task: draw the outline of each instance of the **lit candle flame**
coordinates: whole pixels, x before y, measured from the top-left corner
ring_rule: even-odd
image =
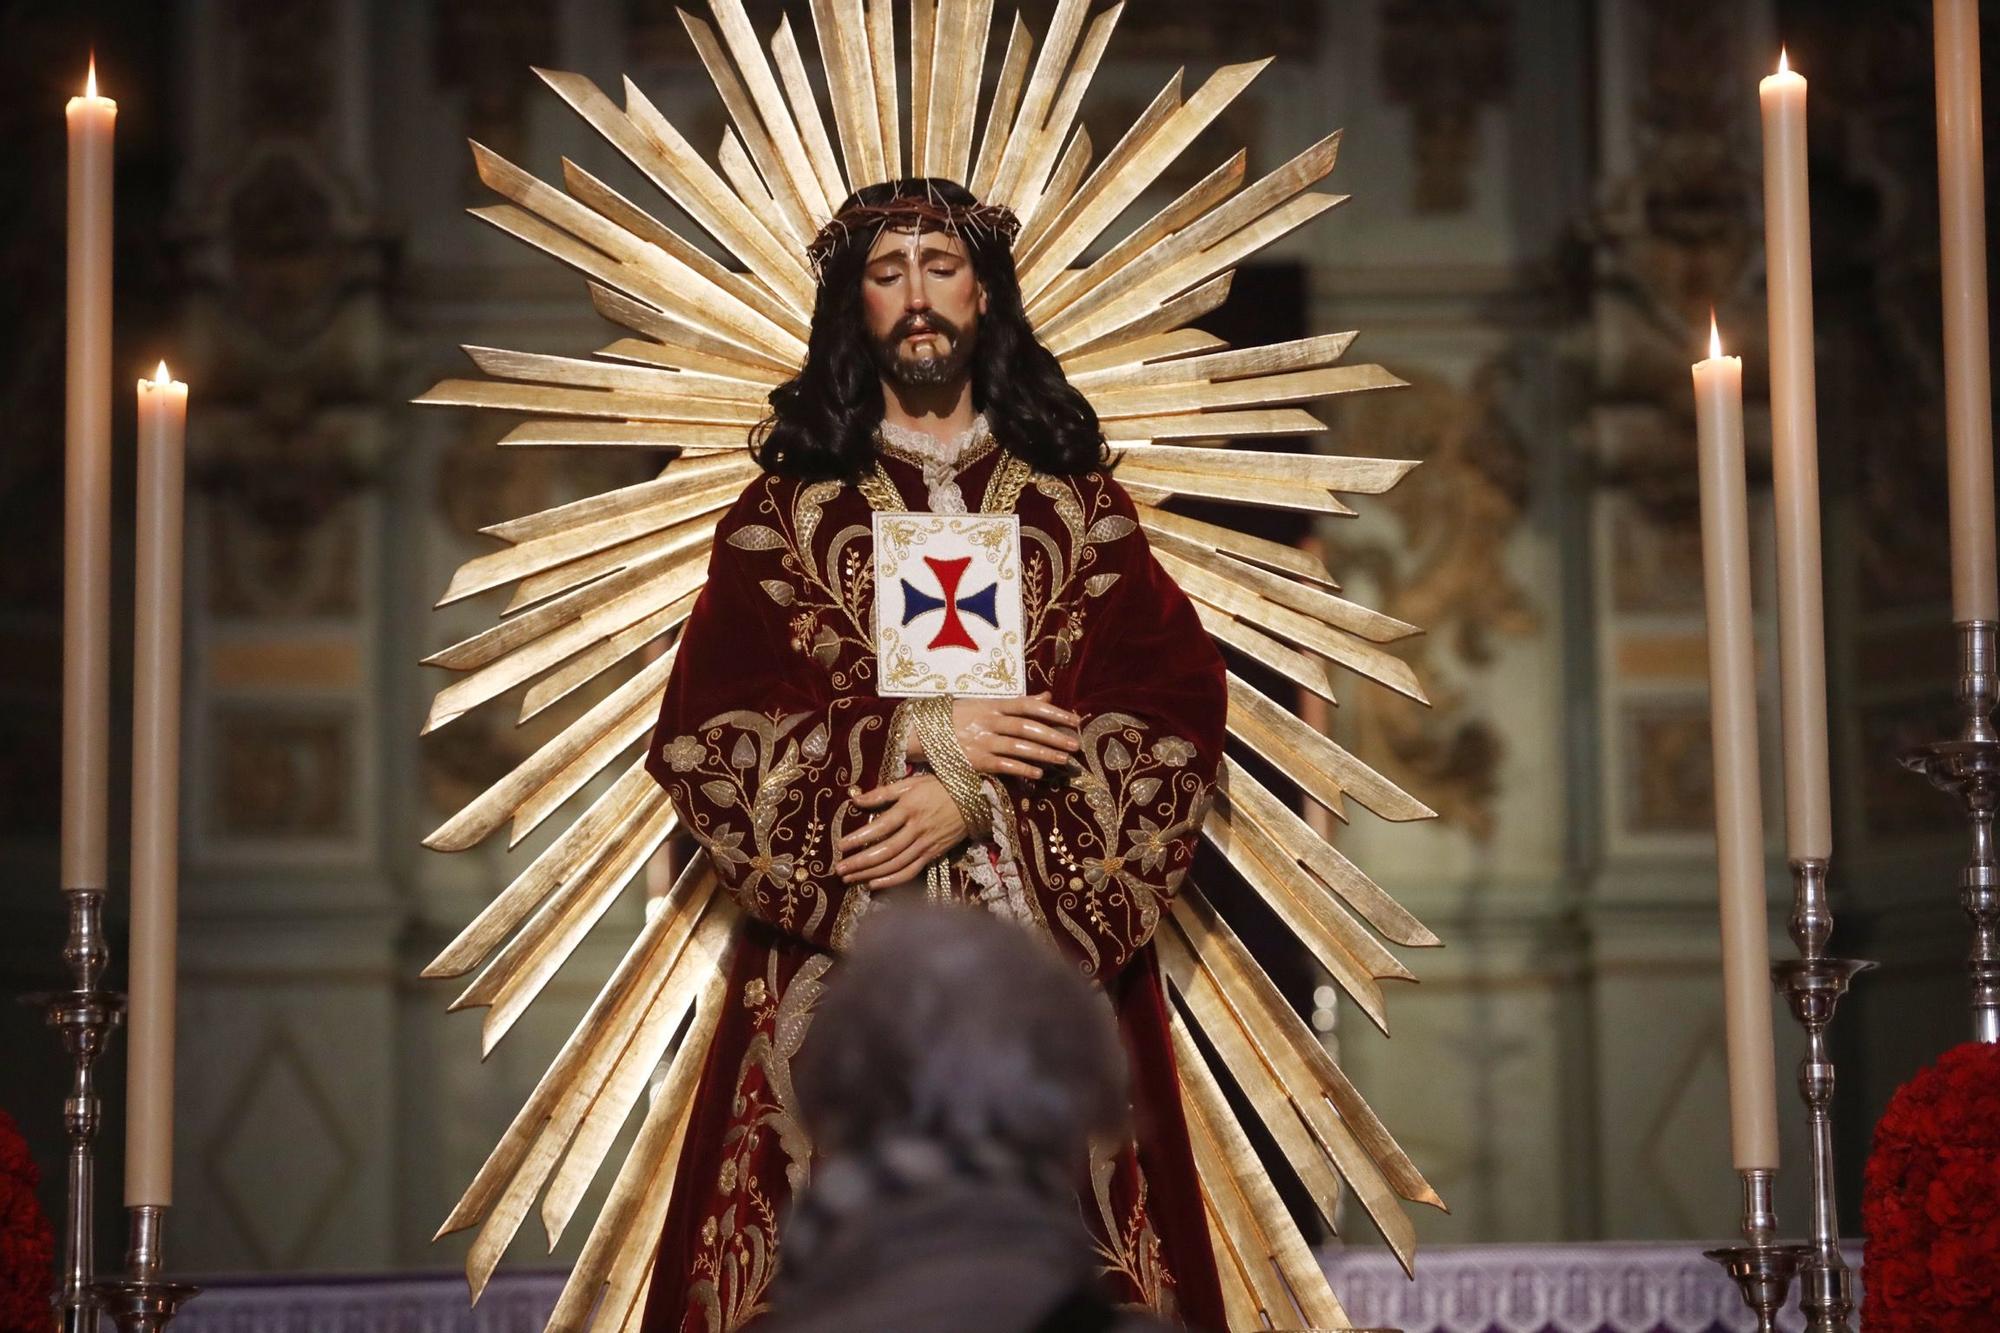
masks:
[[[93,99],[98,97],[94,55],[94,50],[90,56],[84,97]]]
[[[1715,313],[1712,308],[1711,313],[1711,329],[1709,341],[1709,357],[1714,360],[1721,357],[1722,353]]]
[[[173,383],[166,363],[162,359],[158,364],[153,380],[154,383],[162,386]]]
[[[1789,72],[1789,67],[1787,53],[1785,47],[1781,45],[1781,54],[1777,69],[1778,74],[1784,74]]]

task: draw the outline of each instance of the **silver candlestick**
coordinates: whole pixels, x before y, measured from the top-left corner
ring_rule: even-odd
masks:
[[[1991,718],[2000,690],[2000,663],[1996,663],[1996,635],[2000,633],[2000,622],[1978,620],[1957,622],[1959,657],[1957,692],[1962,717],[1958,737],[1914,748],[1901,756],[1904,766],[1926,775],[1939,788],[1956,794],[1965,804],[1971,829],[1972,855],[1960,873],[1960,901],[1974,929],[1969,964],[1974,1037],[1980,1042],[2000,1044],[2000,860],[1996,860],[1994,829],[1996,806],[2000,806],[2000,739]]]
[[[121,1333],[157,1333],[167,1325],[185,1303],[200,1292],[199,1286],[162,1280],[162,1233],[165,1209],[155,1204],[129,1207],[130,1242],[126,1257],[127,1277],[101,1280],[91,1286],[99,1307],[110,1316]]]
[[[1810,1133],[1812,1212],[1810,1242],[1801,1266],[1801,1307],[1809,1333],[1849,1333],[1852,1304],[1851,1275],[1841,1254],[1835,1193],[1832,1109],[1836,1075],[1826,1036],[1839,1000],[1853,978],[1874,963],[1827,957],[1824,951],[1834,925],[1827,892],[1827,860],[1819,858],[1793,859],[1794,903],[1788,929],[1801,956],[1773,964],[1773,980],[1807,1035],[1807,1051],[1799,1070],[1799,1088],[1807,1109]]]
[[[1778,1243],[1774,1202],[1775,1170],[1765,1168],[1739,1170],[1743,1191],[1743,1212],[1741,1228],[1746,1244],[1707,1250],[1704,1255],[1721,1266],[1740,1288],[1744,1301],[1756,1316],[1758,1333],[1775,1333],[1777,1315],[1787,1302],[1793,1276],[1809,1252],[1809,1247]]]
[[[58,1302],[63,1333],[98,1333],[98,1309],[90,1286],[95,1273],[94,1250],[95,1141],[102,1119],[94,1069],[124,1013],[125,996],[100,984],[110,958],[102,923],[104,894],[100,889],[67,890],[68,932],[62,953],[72,981],[71,989],[26,996],[23,1000],[45,1010],[48,1025],[58,1029],[72,1063],[71,1084],[64,1102],[64,1124],[69,1146],[62,1279]]]

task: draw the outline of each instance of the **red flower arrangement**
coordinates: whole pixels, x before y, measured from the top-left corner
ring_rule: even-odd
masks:
[[[1862,1219],[1866,1238],[1862,1324],[1865,1333],[1990,1333],[2000,1326],[2000,1046],[1971,1042],[1956,1047],[1897,1091],[1878,1125],[1865,1176]]]
[[[36,1196],[40,1174],[11,1116],[0,1110],[0,1330],[51,1330],[55,1320],[52,1304],[55,1275],[54,1231]]]

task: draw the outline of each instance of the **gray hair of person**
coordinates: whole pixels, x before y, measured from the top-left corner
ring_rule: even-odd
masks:
[[[1050,945],[1023,927],[972,907],[894,907],[867,921],[824,996],[794,1070],[801,1116],[819,1154],[868,1154],[882,1145],[927,1141],[963,1161],[1001,1155],[1030,1170],[1080,1164],[1093,1137],[1124,1129],[1128,1104],[1127,1064],[1106,997]]]

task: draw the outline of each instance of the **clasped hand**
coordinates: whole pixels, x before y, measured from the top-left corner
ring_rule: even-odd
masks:
[[[835,846],[843,858],[833,867],[846,883],[860,883],[871,892],[905,882],[968,835],[965,820],[944,784],[931,773],[919,773],[853,795],[854,804],[877,812],[863,825],[845,834]],[[1053,704],[1046,692],[1033,696],[997,699],[958,699],[953,702],[954,733],[975,772],[1038,779],[1047,765],[1064,764],[1081,745],[1076,733],[1080,717]],[[923,759],[921,743],[913,736],[905,758]]]

